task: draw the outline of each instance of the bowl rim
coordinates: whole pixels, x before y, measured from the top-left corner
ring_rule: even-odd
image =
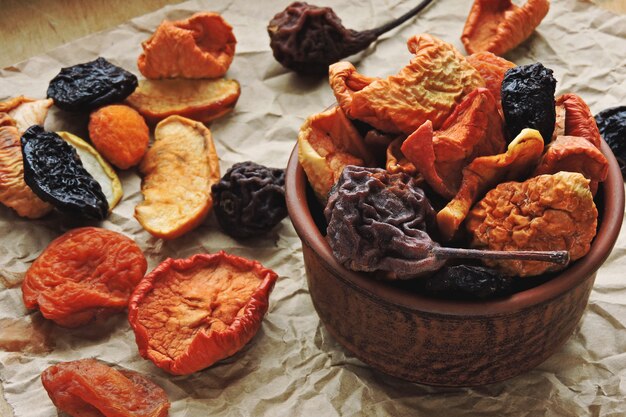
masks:
[[[309,210],[306,189],[307,177],[298,160],[298,144],[295,145],[287,165],[285,183],[287,209],[293,225],[303,244],[309,246],[317,255],[326,268],[336,277],[352,288],[379,303],[383,303],[412,312],[423,312],[444,315],[482,316],[508,314],[547,302],[576,287],[593,276],[608,257],[619,235],[624,214],[624,188],[622,175],[618,164],[609,146],[602,139],[601,150],[609,162],[608,175],[606,181],[600,184],[604,191],[602,205],[601,222],[589,252],[551,280],[529,289],[515,293],[507,297],[484,301],[466,301],[439,299],[407,291],[388,285],[385,281],[368,278],[365,274],[348,270],[336,261],[327,242],[318,229]]]

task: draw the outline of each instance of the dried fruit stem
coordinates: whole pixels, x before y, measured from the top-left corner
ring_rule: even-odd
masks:
[[[484,259],[500,259],[529,260],[549,262],[564,265],[569,262],[569,252],[564,250],[560,251],[498,251],[471,249],[457,248],[437,247],[432,250],[433,255],[438,259],[461,258]]]
[[[403,15],[379,27],[372,30],[372,31],[377,37],[391,30],[400,25],[411,18],[416,15],[430,4],[433,0],[424,0],[419,4],[415,7],[407,12]]]

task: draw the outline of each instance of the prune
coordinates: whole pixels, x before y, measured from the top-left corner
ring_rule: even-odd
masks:
[[[106,218],[108,211],[108,202],[99,184],[84,167],[74,148],[53,132],[45,132],[41,126],[35,125],[28,128],[21,138],[22,152],[24,164],[24,179],[26,183],[41,199],[50,203],[60,210],[70,214],[100,220]]]
[[[110,63],[105,59],[99,56],[96,60],[60,69],[60,73],[51,80],[47,92],[47,97],[54,99],[54,104],[63,110],[77,112],[86,112],[104,105],[122,101],[134,91],[138,84],[137,77],[131,73]]]
[[[619,106],[617,107],[609,108],[602,111],[595,116],[595,119],[601,134],[604,139],[610,147],[614,154],[619,164],[623,176],[626,176],[626,106]]]
[[[492,298],[509,294],[513,291],[513,278],[509,276],[504,275],[495,269],[477,266],[467,265],[458,265],[456,266],[446,266],[438,271],[433,275],[424,279],[422,283],[422,288],[427,292],[431,294],[448,298],[475,299],[485,299]]]
[[[213,185],[212,190],[216,217],[221,227],[228,235],[238,238],[243,238],[261,235],[269,231],[287,216],[287,212],[284,193],[285,175],[284,169],[270,168],[249,161],[233,165],[221,179],[219,183]]]
[[[516,137],[523,128],[531,128],[539,131],[544,141],[550,140],[555,126],[556,115],[555,106],[555,96],[556,80],[554,79],[552,70],[544,67],[540,62],[509,69],[505,74],[501,89],[502,104],[509,141]]]

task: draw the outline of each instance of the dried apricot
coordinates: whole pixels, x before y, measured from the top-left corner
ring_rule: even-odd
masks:
[[[147,268],[147,262],[141,250],[133,240],[116,232],[96,227],[85,227],[69,231],[51,242],[26,272],[22,285],[23,299],[27,309],[39,308],[43,316],[64,327],[75,327],[86,324],[94,318],[105,317],[125,309],[128,303],[128,299],[135,286],[144,275]]]
[[[149,141],[149,130],[142,116],[131,107],[123,105],[110,105],[101,108],[90,114],[88,129],[90,138],[96,149],[112,164],[121,169],[127,169],[139,163],[147,149]]]
[[[563,106],[565,110],[565,126],[564,135],[581,137],[588,141],[599,149],[601,142],[601,137],[599,129],[589,107],[581,97],[575,94],[569,93],[557,97],[556,102],[556,106]]]
[[[63,362],[49,367],[43,371],[41,377],[42,383],[56,407],[74,417],[164,417],[168,415],[170,403],[164,390],[153,382],[136,372],[125,370],[116,370],[94,359],[82,359],[77,361]]]
[[[131,297],[129,305],[129,322],[135,333],[136,340],[141,356],[152,361],[159,367],[172,374],[189,374],[200,370],[236,353],[255,335],[268,308],[268,299],[278,275],[257,262],[220,252],[215,254],[198,254],[186,259],[167,259],[145,277],[137,286]]]
[[[475,53],[466,57],[467,61],[478,71],[484,80],[487,88],[495,98],[499,110],[502,114],[501,99],[501,87],[506,71],[516,66],[515,64],[490,52],[483,51]]]

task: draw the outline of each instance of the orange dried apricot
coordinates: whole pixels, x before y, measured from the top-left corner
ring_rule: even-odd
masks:
[[[497,56],[490,52],[484,51],[475,53],[466,57],[467,61],[478,71],[484,80],[487,88],[492,94],[494,97],[500,113],[502,113],[501,98],[501,88],[504,77],[507,70],[516,66],[515,64],[503,58]]]
[[[556,102],[556,106],[563,106],[565,109],[565,122],[564,135],[582,137],[599,149],[602,139],[597,125],[589,107],[581,97],[572,93],[557,96]]]

